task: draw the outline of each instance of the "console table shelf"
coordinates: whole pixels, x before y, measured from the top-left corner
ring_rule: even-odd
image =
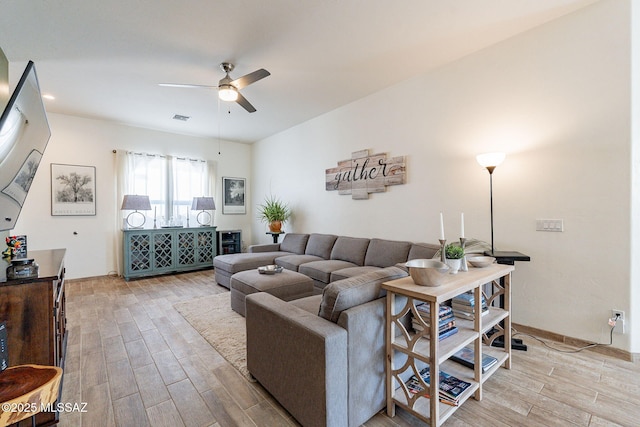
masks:
[[[131,229],[123,230],[124,276],[126,280],[133,278],[213,267],[213,259],[216,255],[216,226],[212,227],[171,228],[149,229]]]
[[[447,276],[443,285],[436,287],[419,286],[409,277],[387,282],[381,286],[387,291],[386,337],[387,355],[386,366],[387,388],[387,415],[395,416],[395,406],[398,405],[432,426],[440,426],[461,405],[472,395],[477,401],[482,399],[482,384],[501,366],[510,370],[511,358],[511,348],[508,344],[502,349],[489,347],[497,337],[502,337],[506,343],[510,343],[510,301],[510,288],[513,266],[495,264],[485,268],[471,268],[466,272]],[[458,295],[469,291],[473,292],[474,300],[478,303],[485,296],[489,312],[481,315],[481,310],[476,310],[472,320],[456,318],[457,333],[449,337],[439,340],[437,327],[420,333],[407,326],[409,316],[419,316],[416,306],[424,302],[430,305],[429,325],[439,324],[440,305]],[[439,396],[439,374],[441,370],[471,384],[459,397],[458,406],[453,406],[427,396]],[[424,391],[413,394],[405,384],[412,375],[416,375],[428,364],[430,372],[430,384]],[[449,359],[453,354],[470,344],[474,350],[474,368],[470,369]],[[483,372],[481,363],[483,354],[489,354],[497,359],[497,363]],[[491,307],[491,302],[498,298],[504,298],[504,308]],[[397,297],[407,299],[403,309],[395,311]],[[482,288],[485,283],[491,283],[492,295],[484,295]],[[405,355],[400,366],[396,366],[398,352]]]

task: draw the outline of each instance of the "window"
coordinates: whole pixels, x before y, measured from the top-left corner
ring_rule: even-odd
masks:
[[[211,179],[208,162],[202,160],[130,152],[126,154],[126,165],[124,173],[125,194],[149,195],[152,211],[146,213],[148,217],[157,218],[158,226],[165,220],[178,219],[185,219],[190,209],[193,198],[211,195],[209,183]]]

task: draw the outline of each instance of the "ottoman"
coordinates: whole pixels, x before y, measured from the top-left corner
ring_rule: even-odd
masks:
[[[313,295],[314,283],[312,279],[303,274],[284,269],[280,273],[272,274],[260,274],[257,269],[253,269],[240,272],[233,274],[230,279],[231,305],[232,309],[243,316],[245,315],[245,297],[250,294],[260,292],[266,292],[276,297],[285,301],[289,301]]]

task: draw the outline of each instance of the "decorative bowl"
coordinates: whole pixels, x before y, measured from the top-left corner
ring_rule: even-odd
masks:
[[[478,256],[474,257],[470,257],[466,260],[474,267],[479,268],[483,268],[488,266],[494,263],[496,259],[494,257],[486,256]]]
[[[267,266],[262,266],[257,269],[260,274],[274,274],[282,272],[283,268],[283,267],[275,265],[265,265]]]
[[[447,276],[450,268],[444,263],[437,260],[429,259],[414,259],[405,263],[405,265],[409,270],[410,276],[417,285],[436,287],[441,285],[443,281]]]

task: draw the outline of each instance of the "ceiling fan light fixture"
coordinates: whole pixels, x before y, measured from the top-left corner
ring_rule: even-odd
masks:
[[[238,92],[236,88],[232,85],[229,84],[225,85],[221,85],[219,88],[219,98],[224,101],[228,101],[232,102],[237,100],[238,98]]]

